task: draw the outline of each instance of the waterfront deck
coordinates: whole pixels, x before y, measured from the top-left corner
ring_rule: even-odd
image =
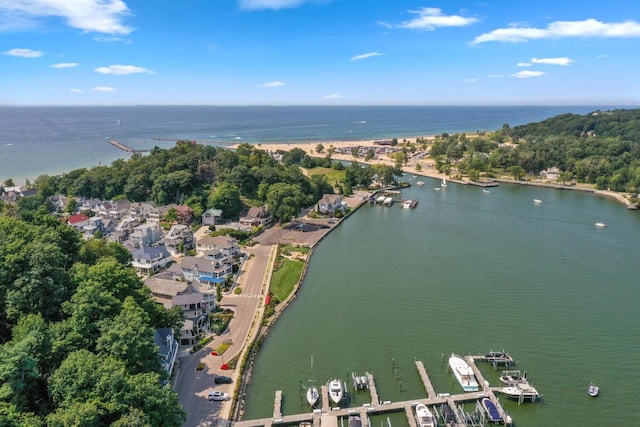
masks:
[[[370,426],[368,416],[392,412],[405,412],[409,426],[415,427],[413,408],[419,403],[434,407],[447,403],[455,408],[459,404],[467,402],[477,402],[486,397],[490,398],[495,404],[505,424],[510,425],[511,419],[502,407],[494,392],[499,392],[502,387],[490,387],[476,366],[474,357],[478,357],[480,361],[483,356],[466,356],[466,361],[472,368],[481,387],[479,391],[452,395],[446,394],[437,394],[421,360],[414,363],[429,397],[395,402],[380,401],[373,374],[368,375],[368,388],[371,398],[371,403],[367,403],[359,407],[339,408],[330,406],[326,386],[322,386],[322,408],[306,413],[282,416],[280,411],[282,396],[280,391],[276,391],[276,399],[274,403],[274,416],[270,418],[236,421],[233,426],[240,427],[270,427],[275,424],[287,424],[312,423],[314,427],[319,427],[323,425],[323,417],[346,417],[357,414],[361,417],[363,426]],[[467,425],[457,410],[458,426]]]

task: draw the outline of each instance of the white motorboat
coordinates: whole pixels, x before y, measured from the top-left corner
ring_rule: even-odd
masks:
[[[535,199],[533,200],[535,204],[541,204],[542,202],[543,201],[539,199]]]
[[[432,427],[436,426],[436,421],[434,416],[429,410],[426,405],[420,403],[415,406],[415,416],[417,424],[417,427]]]
[[[318,401],[320,397],[319,391],[318,391],[317,387],[313,386],[308,387],[306,393],[306,398],[310,406],[315,406]]]
[[[602,222],[599,221],[599,222],[594,223],[595,226],[601,228],[603,228],[607,226],[606,223]]]
[[[522,376],[519,371],[503,371],[499,379],[503,383],[508,385],[519,384],[524,384],[528,383],[526,371]]]
[[[419,179],[416,183],[416,185],[420,186],[424,186],[424,181],[420,180]]]
[[[501,389],[500,388],[500,392],[504,394],[509,398],[514,400],[525,401],[529,401],[534,402],[538,400],[540,396],[537,390],[532,386],[527,383],[517,384],[508,386]]]
[[[336,404],[340,403],[344,396],[344,390],[343,383],[338,379],[334,379],[328,383],[328,394],[332,401]]]
[[[411,209],[415,207],[418,203],[418,201],[417,199],[413,200],[411,199],[407,199],[409,200],[404,200],[402,203],[402,208],[405,209]]]
[[[464,391],[478,391],[478,383],[472,369],[462,357],[452,353],[451,357],[449,359],[449,365],[452,370],[455,377],[460,385]]]
[[[599,387],[591,383],[588,389],[588,393],[591,397],[595,397],[599,395]]]
[[[386,197],[383,202],[383,204],[387,206],[391,206],[393,204],[394,200],[392,197]]]

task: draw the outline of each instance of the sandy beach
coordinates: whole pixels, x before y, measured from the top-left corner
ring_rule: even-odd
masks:
[[[351,148],[355,147],[376,148],[380,149],[385,148],[390,149],[390,145],[384,145],[376,144],[377,140],[372,140],[348,141],[320,141],[293,143],[285,143],[261,144],[258,148],[268,151],[288,151],[295,148],[302,149],[311,157],[326,157],[328,149],[333,147],[335,151],[331,158],[334,160],[351,161],[355,161],[366,164],[384,164],[392,166],[396,163],[384,153],[369,161],[365,161],[364,156],[360,156],[356,158],[350,153]],[[434,178],[440,178],[441,174],[435,168],[435,162],[431,159],[422,159],[418,160],[411,160],[402,168],[404,172]],[[395,148],[400,147],[405,141],[409,143],[415,143],[418,137],[409,137],[400,139],[398,144]],[[319,153],[315,150],[318,144],[322,144],[324,148],[323,152]],[[421,171],[416,171],[416,166],[419,162],[421,166]],[[235,144],[229,148],[235,149],[241,144]],[[342,153],[339,151],[347,151],[347,153]]]

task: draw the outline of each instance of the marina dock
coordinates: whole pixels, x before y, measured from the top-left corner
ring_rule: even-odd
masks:
[[[484,398],[489,398],[496,406],[505,425],[511,425],[511,417],[505,412],[494,392],[499,392],[502,387],[490,387],[476,366],[476,357],[478,361],[487,361],[484,356],[466,356],[465,359],[472,368],[480,385],[479,391],[462,393],[453,395],[436,393],[422,361],[416,361],[415,365],[426,391],[428,397],[395,402],[385,401],[380,400],[373,374],[367,373],[368,389],[371,399],[371,403],[366,403],[359,407],[340,408],[330,406],[326,385],[321,386],[322,407],[311,412],[283,416],[280,411],[283,396],[281,392],[277,391],[275,397],[273,418],[267,418],[251,420],[236,421],[233,426],[240,427],[270,427],[275,424],[291,424],[310,423],[315,427],[320,427],[327,423],[328,419],[323,421],[323,417],[347,417],[351,415],[359,415],[362,421],[363,426],[370,426],[369,416],[393,412],[405,412],[409,426],[415,427],[414,407],[420,402],[435,409],[446,403],[454,409],[459,427],[464,426],[471,427],[477,425],[484,425],[484,413],[481,412],[483,424],[479,424],[466,418],[464,413],[458,408],[459,403],[476,402],[476,408],[480,407],[479,401]]]

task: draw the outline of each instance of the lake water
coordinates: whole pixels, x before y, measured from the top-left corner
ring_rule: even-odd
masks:
[[[500,129],[505,122],[512,126],[545,119],[555,115],[569,112],[579,114],[614,107],[592,106],[442,107],[371,107],[361,106],[339,107],[231,107],[197,106],[135,106],[131,107],[0,107],[0,182],[12,177],[16,183],[24,183],[26,179],[33,180],[41,174],[57,175],[78,168],[106,165],[119,158],[126,158],[127,154],[106,143],[110,137],[135,149],[144,150],[155,147],[168,148],[174,145],[173,141],[158,141],[153,138],[196,140],[206,144],[223,145],[243,142],[257,144],[318,141],[332,141],[397,138],[438,134]]]
[[[500,398],[517,426],[637,425],[640,421],[633,392],[640,379],[637,366],[640,343],[638,236],[640,232],[640,216],[617,202],[590,194],[501,184],[484,193],[481,188],[450,183],[444,191],[434,191],[439,182],[425,178],[426,186],[404,190],[402,198],[419,198],[418,207],[408,211],[398,207],[364,206],[329,235],[315,250],[297,300],[284,312],[261,348],[248,392],[245,419],[271,417],[275,390],[284,391],[284,414],[304,412],[306,404],[300,393],[300,383],[306,384],[312,375],[319,385],[330,379],[368,371],[375,376],[381,400],[396,401],[427,397],[413,361],[422,360],[438,393],[462,393],[446,366],[449,354],[483,354],[492,349],[509,351],[543,395],[543,403],[522,405]],[[498,385],[499,372],[478,364],[492,385]],[[591,380],[601,386],[601,396],[593,400],[586,393]],[[390,417],[394,427],[407,425],[404,413]],[[351,404],[357,406],[369,401],[368,393],[360,392]],[[605,229],[594,226],[597,220],[609,224]],[[372,425],[382,423],[385,418],[373,420]]]

